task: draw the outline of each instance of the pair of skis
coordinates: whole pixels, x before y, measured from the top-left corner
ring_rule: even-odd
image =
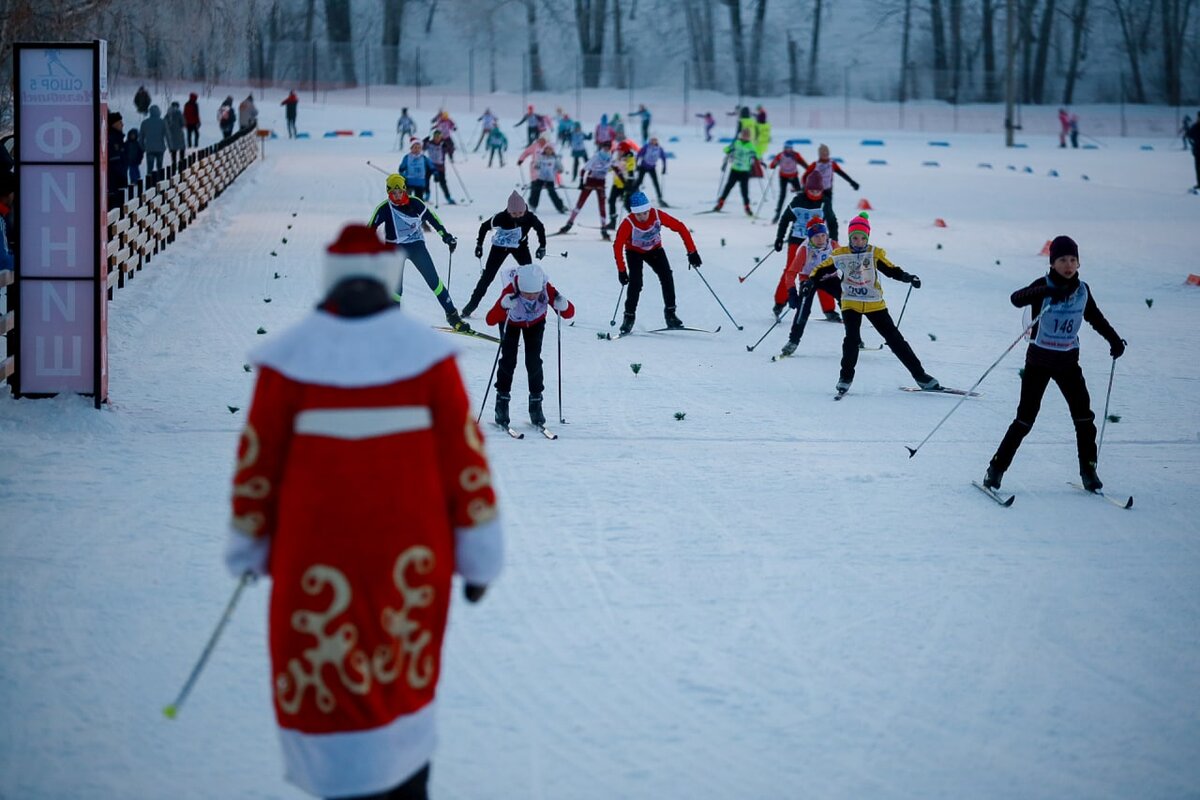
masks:
[[[721,330],[721,325],[713,330],[703,329],[692,327],[684,326],[674,328],[666,327],[645,331],[648,333],[665,333],[675,331],[687,331],[714,334]],[[633,334],[637,332],[631,330],[623,333],[597,332],[597,338],[603,340],[616,340]]]
[[[506,432],[511,437],[518,440],[525,439],[525,433],[516,430],[510,426],[502,426],[497,423],[497,427]],[[543,424],[542,426],[534,426],[544,437],[550,440],[556,440],[559,435],[547,429]]]
[[[435,326],[436,330],[446,331],[460,335],[482,339],[498,344],[502,341],[497,337],[473,329],[459,330],[446,326]]]
[[[1132,509],[1134,502],[1134,496],[1122,497],[1106,495],[1102,490],[1093,491],[1086,488],[1080,483],[1068,482],[1070,486],[1088,494],[1100,497],[1113,505],[1123,509]],[[997,490],[986,486],[976,481],[972,481],[972,484],[998,504],[1004,507],[1011,507],[1015,501],[1015,494],[1004,495]]]

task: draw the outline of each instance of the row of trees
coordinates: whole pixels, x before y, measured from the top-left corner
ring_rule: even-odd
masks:
[[[997,101],[1002,97],[1008,17],[1014,19],[1018,99],[1027,103],[1072,103],[1084,81],[1093,100],[1179,103],[1198,99],[1196,82],[1183,79],[1200,73],[1196,0],[502,0],[207,0],[203,3],[163,3],[159,0],[10,0],[0,12],[0,70],[11,71],[11,42],[103,37],[110,41],[110,77],[181,79],[213,84],[244,81],[412,84],[419,70],[425,82],[464,83],[469,53],[485,53],[491,90],[561,90],[575,87],[678,85],[684,63],[693,87],[752,96],[841,93],[847,82],[876,101],[928,96],[952,102]]]

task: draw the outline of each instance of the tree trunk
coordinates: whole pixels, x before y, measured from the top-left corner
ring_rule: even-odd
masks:
[[[904,9],[904,18],[902,36],[900,75],[900,83],[898,93],[899,102],[904,103],[908,100],[909,62],[909,53],[911,25],[912,0],[905,0]]]
[[[944,15],[942,9],[941,0],[930,0],[930,16],[934,53],[934,88],[935,96],[939,99],[944,99],[946,95],[948,64],[944,25]]]
[[[426,35],[430,35],[438,3],[438,0],[430,0],[430,4],[428,12],[424,31]]]
[[[625,44],[622,32],[621,21],[622,23],[621,0],[614,0],[614,24],[613,28],[614,40],[614,57],[613,73],[614,83],[617,88],[627,88],[626,73],[626,63]]]
[[[1039,104],[1044,103],[1046,67],[1055,13],[1056,0],[1047,0],[1046,6],[1043,10],[1039,33],[1034,71],[1031,81],[1031,86],[1033,102]]]
[[[818,59],[823,0],[816,0],[813,16],[813,27],[808,75],[808,95],[816,95],[818,86]]]
[[[1019,34],[1021,49],[1021,102],[1027,103],[1031,102],[1031,87],[1032,66],[1035,38],[1033,34],[1033,16],[1036,9],[1037,0],[1021,0],[1017,21],[1020,25]]]
[[[794,95],[799,92],[799,83],[798,68],[799,54],[796,43],[789,31],[788,38],[787,47],[789,70],[789,94]]]
[[[755,44],[751,48],[749,54],[749,84],[750,94],[760,95],[764,92],[760,82],[760,69],[764,38],[764,27],[766,8],[768,0],[758,0],[754,21],[751,41]]]
[[[1161,0],[1161,19],[1163,35],[1165,99],[1168,105],[1179,106],[1182,100],[1182,66],[1184,59],[1184,41],[1188,30],[1190,13],[1195,0]]]
[[[531,91],[545,91],[546,86],[544,74],[540,59],[538,36],[537,9],[537,0],[526,0],[528,47],[531,81]]]
[[[406,0],[382,0],[383,10],[382,28],[383,64],[383,82],[387,84],[398,84],[400,68],[400,41],[403,13]]]
[[[994,102],[998,101],[996,74],[995,41],[994,34],[995,0],[983,0],[982,11],[982,32],[983,54],[984,84],[984,98],[986,102]]]
[[[746,93],[747,83],[747,68],[743,39],[743,26],[741,16],[741,0],[726,0],[729,10],[731,34],[733,42],[733,52],[735,61],[736,79],[736,89],[739,100]]]
[[[1088,8],[1089,0],[1076,0],[1075,6],[1070,18],[1072,22],[1072,41],[1070,61],[1068,68],[1063,98],[1064,105],[1071,105],[1073,101],[1073,95],[1075,84],[1079,74],[1079,66],[1083,40],[1087,27],[1086,15]]]
[[[962,11],[962,0],[949,0],[950,9],[950,41],[952,66],[951,81],[951,102],[957,105],[960,101],[961,73],[963,58]]]
[[[330,44],[334,63],[340,62],[343,82],[348,86],[357,86],[356,71],[351,34],[350,0],[325,0],[327,38]]]
[[[575,0],[576,24],[583,64],[583,86],[595,89],[599,84],[599,80],[605,33],[606,13],[607,0]]]

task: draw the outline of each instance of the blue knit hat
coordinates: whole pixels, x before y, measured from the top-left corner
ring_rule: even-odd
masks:
[[[630,208],[633,213],[639,213],[648,212],[652,207],[648,198],[644,192],[638,191],[633,194],[630,198]]]

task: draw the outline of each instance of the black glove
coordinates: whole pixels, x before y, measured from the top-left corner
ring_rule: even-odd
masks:
[[[909,280],[908,281],[913,289],[921,289],[921,280],[919,276],[913,275],[909,275]]]
[[[776,239],[774,243],[774,251],[778,252],[782,251],[784,243],[782,239]]]
[[[788,296],[787,303],[790,308],[795,309],[799,309],[801,305],[801,297],[798,289],[794,286],[788,288]]]
[[[1127,343],[1124,339],[1120,339],[1110,343],[1110,355],[1114,360],[1120,358],[1124,353],[1126,349]]]
[[[702,261],[698,251],[694,251],[687,253],[689,268],[700,268]]]
[[[443,241],[446,245],[450,253],[452,253],[455,251],[457,244],[456,238],[451,235],[447,235],[443,237]]]
[[[849,182],[853,190],[858,191],[859,189],[859,184],[852,180],[847,181]]]
[[[546,254],[546,250],[544,246],[537,248],[535,252],[535,258],[540,261],[544,258]]]
[[[483,248],[482,244],[477,244],[475,249],[474,254],[476,258],[481,258],[483,253]]]
[[[618,271],[618,278],[619,282],[622,286],[626,286],[628,284],[629,280],[627,272],[623,271]]]
[[[482,585],[464,584],[464,596],[470,603],[475,603],[482,599],[487,589],[487,585]]]
[[[810,294],[816,289],[815,281],[811,279],[808,279],[801,282],[798,290],[797,290],[800,297]]]

